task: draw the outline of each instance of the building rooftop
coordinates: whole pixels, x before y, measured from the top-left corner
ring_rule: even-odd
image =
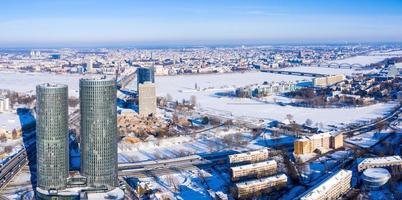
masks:
[[[38,85],[38,87],[47,88],[67,88],[68,86],[64,84],[52,83],[46,83]]]
[[[254,185],[258,185],[263,183],[267,183],[279,181],[281,180],[287,182],[287,176],[284,174],[279,174],[277,175],[276,175],[264,178],[256,179],[250,181],[246,181],[238,183],[236,183],[236,187],[238,188],[245,187],[249,187]]]
[[[386,157],[380,157],[368,158],[364,159],[358,164],[359,166],[365,164],[378,164],[389,163],[398,162],[402,162],[402,158],[399,156],[388,156]]]
[[[267,160],[269,161],[259,162],[257,163],[244,165],[240,166],[232,167],[231,169],[234,171],[245,169],[250,169],[258,167],[266,166],[267,165],[277,165],[277,162],[274,160]]]
[[[229,159],[231,159],[239,157],[246,157],[259,154],[264,153],[268,154],[268,149],[266,148],[262,148],[264,149],[260,149],[255,151],[251,151],[243,153],[236,154],[232,155],[229,155]]]
[[[324,195],[329,191],[333,189],[339,182],[345,178],[350,175],[351,176],[352,175],[352,171],[348,170],[343,170],[343,169],[339,171],[319,184],[315,186],[302,196],[301,200],[310,200],[320,199],[318,198]]]

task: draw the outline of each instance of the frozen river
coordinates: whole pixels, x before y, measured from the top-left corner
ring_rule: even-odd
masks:
[[[325,125],[339,125],[342,123],[347,123],[377,118],[392,108],[395,104],[378,104],[370,106],[357,108],[330,108],[322,109],[287,106],[282,106],[274,103],[271,97],[272,103],[262,103],[254,100],[224,97],[218,97],[214,94],[219,91],[232,91],[237,87],[268,81],[292,81],[310,79],[306,77],[254,72],[247,73],[216,74],[202,75],[174,76],[156,77],[157,93],[160,97],[169,94],[176,100],[189,99],[193,95],[197,97],[197,102],[202,109],[217,113],[242,117],[259,118],[269,120],[284,120],[287,114],[293,115],[295,120],[300,123],[304,123],[307,119],[311,119],[315,123],[322,123]],[[210,88],[209,90],[203,91],[198,91],[194,90],[195,85],[201,88]]]

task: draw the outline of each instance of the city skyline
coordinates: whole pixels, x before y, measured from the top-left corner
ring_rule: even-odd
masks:
[[[54,1],[43,0],[33,2],[29,1],[3,2],[0,17],[0,47],[63,46],[119,46],[164,45],[253,44],[298,43],[337,43],[360,42],[383,42],[402,41],[402,27],[396,25],[402,20],[402,16],[398,11],[402,4],[400,1],[389,1],[385,2],[371,1],[342,1],[324,2],[312,0],[308,1],[246,1],[199,1],[195,2],[179,1],[130,1],[122,0],[110,2],[104,1]]]

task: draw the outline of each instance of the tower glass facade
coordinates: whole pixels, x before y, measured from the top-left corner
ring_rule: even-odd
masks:
[[[139,85],[144,83],[147,82],[155,83],[154,74],[154,68],[152,67],[149,68],[141,67],[137,69],[137,90],[138,92]]]
[[[118,185],[117,176],[117,126],[116,87],[115,79],[99,78],[97,79],[80,79],[80,101],[81,123],[81,174],[86,177],[88,186],[93,187],[102,187],[106,186],[108,189],[112,189]]]
[[[68,87],[64,85],[41,84],[36,87],[37,101],[37,124],[36,128],[37,132],[36,138],[37,158],[37,181],[38,187],[46,190],[53,189],[62,189],[66,187],[69,167],[68,131]]]

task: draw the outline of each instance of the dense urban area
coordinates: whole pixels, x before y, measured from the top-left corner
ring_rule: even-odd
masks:
[[[206,47],[134,48],[0,49],[0,199],[115,199],[280,199],[284,200],[355,199],[402,199],[402,76],[402,44],[322,44],[318,45],[285,45]],[[53,160],[57,165],[48,164],[43,160]]]

